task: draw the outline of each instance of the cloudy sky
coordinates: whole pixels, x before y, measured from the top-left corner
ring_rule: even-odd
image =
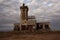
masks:
[[[24,2],[27,6],[28,4],[29,9],[29,13],[27,14],[32,15],[34,15],[36,18],[37,22],[42,22],[42,21],[46,22],[47,21],[51,22],[51,29],[53,29],[60,30],[60,0],[0,0],[0,31],[4,30],[2,31],[7,30],[9,29],[10,31],[10,29],[13,30],[13,25],[14,23],[18,23],[19,21],[20,10],[19,8]]]

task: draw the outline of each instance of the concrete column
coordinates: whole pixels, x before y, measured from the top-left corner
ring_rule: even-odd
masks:
[[[21,30],[22,25],[20,23],[20,32]]]
[[[48,31],[50,31],[50,24],[48,24]]]
[[[45,24],[43,24],[43,29],[45,29]]]

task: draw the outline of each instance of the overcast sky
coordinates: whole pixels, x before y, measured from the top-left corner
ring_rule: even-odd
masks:
[[[34,15],[36,18],[37,22],[40,22],[45,21],[43,22],[47,21],[51,22],[51,28],[54,29],[59,29],[60,31],[60,0],[0,0],[0,30],[4,30],[13,29],[13,25],[14,23],[18,23],[19,21],[20,9],[19,8],[24,2],[29,8],[29,13],[27,14],[31,15]]]

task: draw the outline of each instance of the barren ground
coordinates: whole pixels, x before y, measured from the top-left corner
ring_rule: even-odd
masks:
[[[26,33],[14,32],[0,32],[0,40],[60,40],[60,32],[50,32],[38,33]]]

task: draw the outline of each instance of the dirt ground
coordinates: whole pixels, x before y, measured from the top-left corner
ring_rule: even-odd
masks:
[[[29,33],[31,34],[28,33],[23,33],[25,34],[21,33],[18,32],[17,34],[16,32],[14,33],[9,32],[5,33],[1,32],[3,33],[0,33],[0,40],[60,40],[60,32],[52,32],[40,33]]]

